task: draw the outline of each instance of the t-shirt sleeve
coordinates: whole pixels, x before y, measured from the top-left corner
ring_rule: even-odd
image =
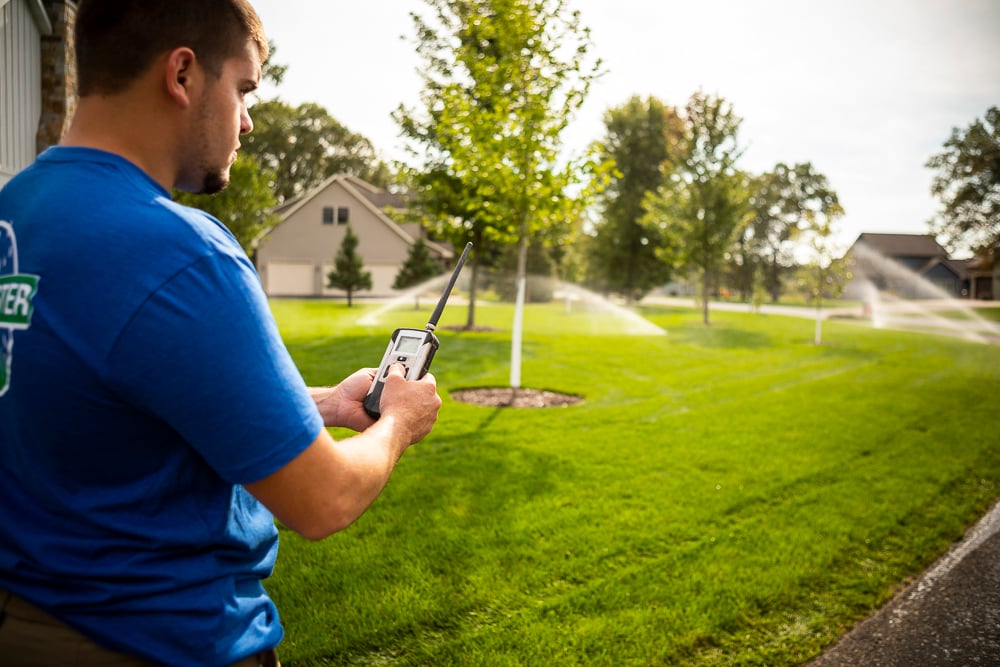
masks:
[[[324,424],[281,338],[253,269],[228,255],[208,255],[170,279],[147,299],[122,332],[109,358],[109,380],[125,401],[171,425],[228,483],[247,483],[261,479],[284,466],[315,440]]]

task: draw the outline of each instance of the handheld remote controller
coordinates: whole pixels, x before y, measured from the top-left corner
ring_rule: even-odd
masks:
[[[439,346],[439,341],[433,333],[470,250],[473,244],[468,242],[443,294],[424,329],[399,328],[394,331],[374,379],[363,402],[365,411],[374,419],[380,418],[380,400],[385,380],[390,366],[398,362],[404,366],[406,380],[416,380],[422,378],[428,371],[432,360]]]

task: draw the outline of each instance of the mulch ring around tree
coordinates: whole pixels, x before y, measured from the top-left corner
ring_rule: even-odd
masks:
[[[545,390],[522,388],[515,389],[510,387],[498,388],[483,387],[458,390],[451,392],[451,397],[457,401],[487,407],[540,408],[551,407],[560,407],[576,404],[583,401],[584,397]]]

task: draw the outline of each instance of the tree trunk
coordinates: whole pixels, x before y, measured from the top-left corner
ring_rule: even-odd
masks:
[[[472,273],[470,280],[469,295],[469,301],[466,328],[471,330],[474,326],[475,318],[475,308],[476,288],[478,280],[479,266],[479,252],[473,254]]]
[[[514,320],[512,334],[510,381],[510,387],[515,390],[520,388],[521,382],[521,360],[523,332],[523,314],[525,297],[526,281],[527,239],[526,234],[522,234],[519,244],[516,283],[517,287]]]
[[[822,295],[824,272],[822,266],[818,266],[818,287],[816,295],[816,316],[814,338],[814,343],[818,345],[822,344]]]
[[[780,271],[776,258],[768,266],[767,278],[768,288],[771,297],[772,303],[778,303],[780,299],[781,284]]]
[[[702,299],[703,321],[704,325],[709,326],[709,294],[710,290],[709,285],[709,273],[707,269],[703,271],[702,288]]]

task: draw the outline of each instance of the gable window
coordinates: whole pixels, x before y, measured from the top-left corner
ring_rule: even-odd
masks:
[[[334,207],[323,207],[322,212],[322,224],[334,224]]]
[[[337,224],[347,224],[349,221],[349,207],[338,207],[337,212]]]

